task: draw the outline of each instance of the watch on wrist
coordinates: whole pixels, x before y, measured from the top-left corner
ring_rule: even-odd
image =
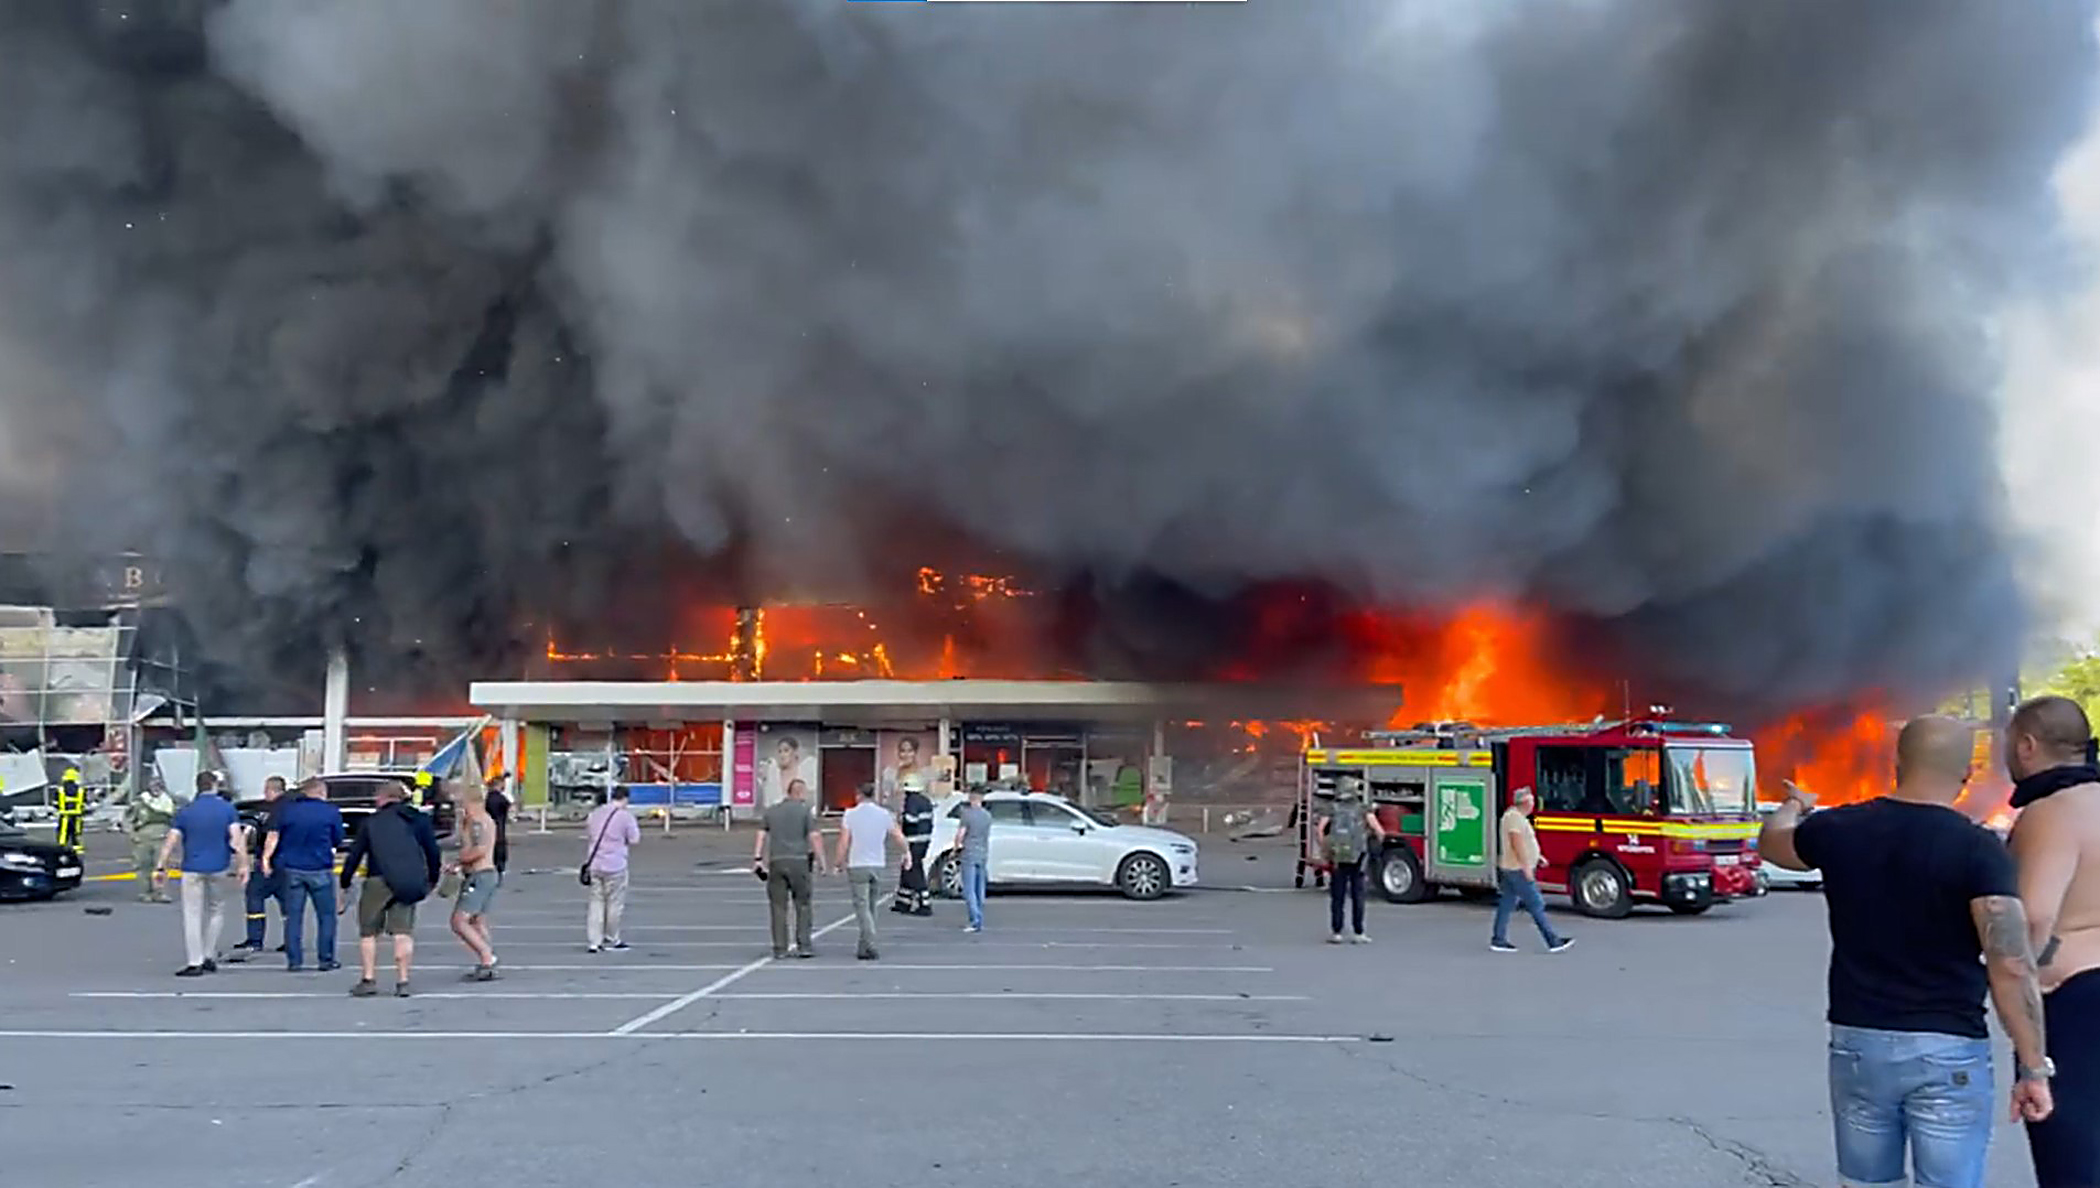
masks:
[[[2021,1081],[2046,1080],[2053,1078],[2056,1074],[2056,1067],[2052,1059],[2045,1056],[2038,1066],[2029,1066],[2016,1063],[2016,1079]]]

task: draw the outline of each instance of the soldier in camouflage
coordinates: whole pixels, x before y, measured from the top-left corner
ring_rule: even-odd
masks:
[[[139,887],[140,902],[169,903],[171,899],[155,883],[152,876],[160,849],[165,843],[175,812],[175,806],[166,792],[158,787],[135,788],[131,793],[122,816],[123,828],[130,838],[132,857]]]

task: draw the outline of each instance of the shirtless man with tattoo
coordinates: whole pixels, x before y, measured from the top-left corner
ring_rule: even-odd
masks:
[[[2038,697],[2020,705],[2008,725],[2003,747],[2009,772],[2015,781],[2014,805],[2020,812],[2010,843],[2019,868],[2020,888],[2043,987],[2056,1110],[2047,1120],[2029,1122],[2028,1133],[2039,1188],[2093,1188],[2100,1185],[2100,770],[2093,762],[2091,725],[2079,704],[2064,697]]]
[[[477,966],[464,977],[470,981],[494,981],[497,962],[486,919],[501,879],[495,860],[498,828],[487,808],[485,789],[470,785],[462,791],[460,834],[462,842],[456,864],[463,877],[451,920],[452,931],[474,956]]]
[[[1829,973],[1829,1084],[1839,1172],[1847,1186],[1902,1184],[1912,1162],[1917,1183],[1943,1188],[1983,1188],[1995,1108],[1993,1054],[1983,1006],[1988,991],[2015,1051],[2011,1114],[2032,1124],[2048,1117],[2053,1108],[2041,993],[2013,861],[2000,840],[1954,807],[1970,775],[1973,737],[1970,727],[1942,716],[1908,722],[1898,738],[1896,789],[1879,799],[1806,815],[1808,796],[1789,783],[1790,800],[1769,818],[1758,839],[1762,858],[1789,869],[1822,872],[1832,945]]]

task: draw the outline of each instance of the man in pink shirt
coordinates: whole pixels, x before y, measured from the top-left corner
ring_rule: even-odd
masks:
[[[589,895],[586,926],[589,953],[630,948],[620,935],[629,879],[629,847],[640,840],[639,824],[629,810],[629,790],[624,786],[614,787],[606,803],[591,812],[585,824],[585,837],[588,848],[585,860]]]

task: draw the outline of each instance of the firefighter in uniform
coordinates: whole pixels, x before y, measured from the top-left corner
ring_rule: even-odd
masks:
[[[129,796],[122,819],[123,828],[130,838],[132,859],[140,889],[138,897],[141,902],[168,903],[170,899],[152,878],[158,855],[165,842],[176,810],[173,802],[166,792],[156,787],[137,787]]]
[[[900,780],[904,793],[899,823],[914,860],[900,877],[899,893],[893,902],[893,911],[920,916],[931,916],[932,911],[926,867],[926,860],[934,829],[934,811],[932,802],[926,794],[924,776],[911,772]]]
[[[71,848],[77,852],[82,851],[82,822],[85,808],[84,793],[80,786],[80,771],[69,767],[63,772],[56,799],[57,821],[57,843]]]

